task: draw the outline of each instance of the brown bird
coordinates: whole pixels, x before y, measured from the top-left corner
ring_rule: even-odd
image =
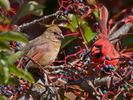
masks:
[[[60,49],[61,43],[61,41],[59,41],[65,37],[62,35],[62,31],[60,29],[57,25],[52,25],[51,27],[47,28],[45,32],[40,36],[39,36],[36,38],[30,41],[29,40],[29,44],[25,46],[24,46],[23,50],[25,51],[27,56],[30,57],[32,57],[32,59],[38,61],[38,63],[45,66],[51,64],[53,61],[54,63],[54,61],[58,54]],[[31,60],[26,60],[27,64],[26,64],[25,68],[35,67],[38,65],[34,64]]]

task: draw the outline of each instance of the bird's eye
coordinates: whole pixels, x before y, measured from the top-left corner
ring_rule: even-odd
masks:
[[[53,33],[56,35],[58,35],[58,33],[56,32]]]

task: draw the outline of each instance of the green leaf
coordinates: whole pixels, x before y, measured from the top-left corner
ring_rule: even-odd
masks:
[[[0,49],[5,49],[10,50],[10,46],[4,41],[6,40],[0,40]]]
[[[7,61],[6,57],[3,52],[0,52],[0,69],[1,73],[0,71],[1,80],[3,81],[2,84],[4,82],[5,85],[7,83],[10,76],[9,69],[8,61]]]
[[[3,31],[1,32],[0,33],[0,39],[7,40],[20,41],[28,43],[28,40],[26,39],[26,35],[23,33],[11,31]]]
[[[98,9],[95,8],[93,12],[94,15],[98,23],[99,23],[99,19],[100,21],[99,17],[99,13]]]
[[[5,96],[0,94],[0,100],[8,100]]]
[[[10,69],[10,74],[15,74],[15,75],[25,79],[30,82],[33,83],[34,83],[34,80],[31,74],[27,71],[22,70],[13,66],[11,66]]]
[[[89,26],[85,26],[84,29],[84,36],[86,37],[87,41],[88,42],[89,42],[93,39],[96,34],[92,32],[92,31]]]
[[[122,45],[129,44],[133,44],[133,34],[132,34],[125,36],[123,40],[122,41]]]
[[[0,4],[2,7],[8,11],[10,10],[10,4],[9,0],[0,0]]]
[[[25,52],[24,51],[20,51],[18,52],[13,54],[8,57],[8,61],[10,64],[14,64],[16,61],[17,60],[24,55]]]
[[[71,42],[76,39],[78,38],[76,37],[64,37],[66,38],[62,39],[61,44],[61,50],[63,48]]]
[[[41,5],[34,1],[29,1],[21,12],[18,17],[18,19],[24,16],[29,14],[33,14],[39,16],[43,15],[43,10],[41,10],[45,7],[42,5]]]
[[[7,84],[14,85],[19,85],[20,83],[17,78],[12,78],[10,77],[7,83]]]

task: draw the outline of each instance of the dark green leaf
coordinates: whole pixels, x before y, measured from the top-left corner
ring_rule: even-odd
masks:
[[[129,44],[133,44],[133,34],[131,34],[126,36],[125,36],[122,42],[122,45]]]
[[[19,41],[26,42],[27,44],[28,40],[26,39],[26,35],[23,33],[10,31],[4,31],[0,33],[0,39],[6,40],[10,40]]]
[[[7,84],[14,85],[19,85],[20,84],[17,78],[9,78],[9,79],[7,83]]]
[[[0,49],[5,49],[10,50],[10,46],[4,41],[6,40],[0,40]]]
[[[78,38],[76,37],[64,37],[66,38],[62,39],[61,44],[61,50],[63,48],[71,42],[76,39]]]
[[[2,7],[8,11],[10,10],[10,4],[9,0],[0,0],[0,4]]]
[[[24,52],[23,51],[19,51],[19,52],[13,54],[8,57],[8,61],[10,64],[14,64],[16,61],[18,59],[24,55]]]
[[[11,66],[10,69],[10,74],[15,74],[15,75],[25,79],[30,82],[33,83],[34,83],[34,80],[31,74],[27,71],[22,70],[13,66]]]
[[[42,5],[41,5],[34,1],[29,1],[24,8],[20,14],[19,13],[18,19],[24,16],[29,14],[33,14],[39,16],[43,15],[43,10],[41,10],[45,7]]]

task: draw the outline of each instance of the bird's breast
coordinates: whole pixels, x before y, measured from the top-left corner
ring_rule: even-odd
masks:
[[[57,42],[53,43],[50,43],[47,51],[44,55],[39,61],[40,64],[43,65],[51,65],[49,64],[53,63],[59,52],[61,43]]]

